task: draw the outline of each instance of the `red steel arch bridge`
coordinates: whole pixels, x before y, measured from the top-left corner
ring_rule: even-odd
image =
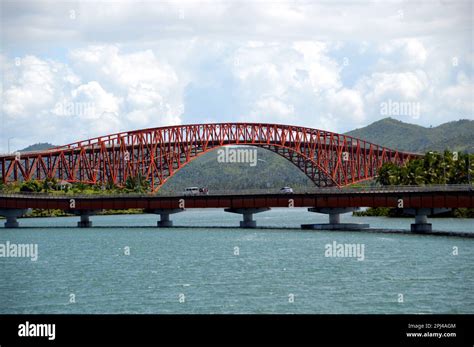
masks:
[[[9,154],[0,156],[0,174],[4,183],[37,179],[55,178],[71,182],[81,182],[91,184],[105,184],[109,182],[122,186],[128,177],[140,174],[148,180],[153,191],[157,191],[162,185],[180,169],[201,155],[221,147],[231,145],[242,145],[262,147],[283,156],[295,165],[319,187],[341,187],[374,178],[377,170],[383,163],[392,162],[397,165],[401,165],[408,160],[419,155],[391,149],[349,136],[322,130],[290,125],[255,123],[215,123],[211,124],[176,125],[124,132],[93,138],[46,150]]]

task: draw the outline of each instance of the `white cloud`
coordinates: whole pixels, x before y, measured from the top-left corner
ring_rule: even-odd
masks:
[[[366,98],[369,102],[374,102],[378,100],[391,97],[406,100],[412,100],[419,99],[428,86],[429,83],[427,75],[421,70],[417,70],[412,72],[386,73],[373,73],[370,77],[362,79],[358,86],[362,90],[365,92]]]
[[[2,3],[3,53],[0,57],[3,125],[2,133],[14,134],[17,147],[36,141],[54,140],[58,144],[109,132],[185,122],[248,120],[289,123],[343,132],[380,119],[380,103],[390,100],[421,103],[421,117],[401,120],[414,120],[423,126],[460,118],[473,118],[473,90],[472,1],[445,2],[310,2],[293,0],[274,2],[191,1],[169,2],[146,1],[138,3],[122,0],[117,2],[63,1],[53,3],[45,1],[10,1]],[[94,113],[83,112],[89,104],[93,105]],[[349,66],[341,66],[345,56],[350,60]],[[14,66],[17,55],[21,58],[21,66]],[[200,108],[195,105],[210,104],[208,108]],[[0,140],[0,151],[7,145]]]
[[[32,3],[19,1],[6,2],[4,6],[6,35],[10,40],[39,44],[56,41],[62,44],[69,41],[126,42],[139,41],[148,42],[166,38],[180,38],[192,36],[209,36],[222,39],[250,37],[254,39],[275,40],[346,40],[363,39],[382,42],[387,40],[413,36],[443,35],[452,30],[461,32],[470,28],[472,3],[465,1],[384,2],[360,1],[336,3],[328,1],[316,2],[285,0],[275,1],[248,1],[234,2],[225,0],[209,2],[201,1],[146,1],[139,4],[131,0],[72,3],[68,1],[49,2],[45,0]]]
[[[233,58],[234,63],[232,70],[239,84],[241,103],[248,106],[249,113],[255,121],[263,120],[314,126],[321,117],[327,117],[332,112],[338,109],[333,100],[343,95],[347,95],[346,91],[335,96],[337,90],[341,88],[340,74],[341,68],[328,54],[328,48],[325,43],[314,41],[299,41],[288,45],[279,43],[249,44],[237,50]],[[358,118],[362,113],[362,105],[358,105]],[[332,101],[328,99],[328,91],[332,91]]]
[[[71,66],[52,60],[45,60],[29,55],[21,59],[19,64],[15,65],[15,60],[3,64],[2,69],[3,76],[2,113],[7,121],[5,125],[16,138],[16,145],[20,147],[26,146],[33,141],[54,141],[56,145],[79,140],[78,136],[91,137],[124,130],[135,129],[139,126],[146,127],[179,123],[183,111],[181,83],[174,71],[169,65],[159,62],[151,51],[140,51],[129,54],[122,54],[116,46],[92,46],[71,52]],[[32,122],[38,125],[33,129],[24,125]],[[59,130],[59,134],[54,134],[54,130]]]
[[[70,55],[74,68],[82,74],[88,76],[94,76],[104,83],[110,90],[123,97],[125,103],[120,111],[126,120],[134,129],[138,126],[148,126],[165,125],[170,123],[175,124],[180,122],[180,116],[183,112],[182,93],[185,83],[178,76],[173,68],[167,63],[160,61],[151,50],[140,51],[131,53],[121,53],[117,46],[92,46],[86,48],[73,50]]]
[[[92,81],[78,87],[71,92],[72,96],[71,101],[74,103],[92,104],[94,112],[88,112],[83,115],[81,115],[83,119],[98,119],[104,114],[119,114],[121,100],[103,89],[101,85],[96,81]]]
[[[69,88],[79,83],[79,79],[66,65],[52,61],[48,61],[42,60],[34,56],[28,55],[21,59],[16,59],[3,65],[2,73],[4,74],[3,85],[4,90],[3,95],[3,111],[6,116],[11,119],[31,118],[43,113],[51,107],[64,93],[64,88]]]
[[[294,50],[303,56],[301,63],[300,62],[302,70],[307,70],[312,88],[315,93],[317,93],[323,90],[333,88],[337,88],[341,86],[340,79],[340,68],[336,62],[328,57],[328,45],[322,42],[306,41],[293,43]]]
[[[338,91],[330,90],[327,97],[330,110],[332,115],[335,115],[339,121],[346,121],[350,118],[351,123],[361,125],[365,119],[364,101],[361,95],[358,91],[344,88]]]
[[[140,51],[126,54],[121,52],[117,46],[113,45],[104,45],[100,46],[89,46],[85,48],[73,50],[70,54],[70,58],[75,71],[79,71],[82,75],[95,77],[110,84],[113,88],[126,90],[131,87],[135,87],[140,83],[146,83],[152,86],[161,92],[166,92],[170,87],[178,84],[178,78],[173,68],[166,63],[160,62],[151,50]]]
[[[395,66],[402,62],[412,67],[420,67],[424,65],[426,61],[428,53],[423,43],[419,39],[413,38],[407,39],[398,39],[389,41],[384,43],[379,46],[379,51],[384,55],[392,55],[391,63],[395,62]]]
[[[450,109],[454,110],[457,113],[458,117],[463,118],[471,116],[471,118],[474,113],[474,84],[472,80],[467,77],[464,73],[459,73],[457,77],[457,84],[447,87],[440,92],[439,99],[450,105]],[[445,106],[443,105],[438,105],[439,106]]]
[[[286,103],[274,97],[266,97],[256,101],[253,109],[250,114],[251,120],[257,122],[262,121],[262,118],[269,117],[270,119],[266,118],[270,121],[277,123],[286,123],[289,117],[294,115],[294,106]]]

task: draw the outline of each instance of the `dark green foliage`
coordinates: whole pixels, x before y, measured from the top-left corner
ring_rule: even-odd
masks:
[[[75,183],[73,186],[72,191],[75,193],[83,193],[89,186],[87,184],[81,183]]]
[[[148,191],[150,187],[150,185],[147,179],[139,173],[136,175],[127,177],[127,179],[125,185],[126,190],[130,192],[139,193],[144,193]]]
[[[352,214],[355,216],[388,216],[390,211],[390,208],[378,207],[376,208],[368,208],[367,210],[363,211],[357,211]]]
[[[43,188],[43,183],[37,180],[31,180],[29,181],[23,182],[20,186],[20,192],[41,192]]]
[[[474,178],[474,154],[458,153],[458,157],[456,161],[453,152],[446,151],[443,153],[433,152],[429,152],[422,158],[409,161],[405,165],[400,167],[390,163],[384,164],[378,171],[376,181],[382,185],[420,185],[443,184],[467,184],[469,180],[468,169],[470,163],[470,169],[471,179]]]

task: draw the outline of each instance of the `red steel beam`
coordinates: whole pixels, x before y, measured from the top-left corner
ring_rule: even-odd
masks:
[[[25,181],[34,178],[56,178],[70,182],[97,183],[105,184],[109,182],[123,186],[128,176],[140,173],[149,181],[154,191],[158,190],[162,185],[180,169],[193,160],[203,154],[225,145],[247,145],[263,147],[283,156],[297,166],[319,187],[336,186],[341,187],[373,178],[377,169],[384,163],[389,161],[399,165],[420,154],[402,152],[383,147],[349,136],[322,130],[288,125],[256,123],[215,123],[171,126],[138,130],[108,135],[77,142],[48,150],[24,153],[19,156],[9,155],[0,157],[0,170],[3,182]]]

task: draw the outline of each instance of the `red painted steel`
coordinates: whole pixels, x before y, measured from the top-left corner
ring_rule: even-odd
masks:
[[[272,151],[288,159],[310,178],[318,187],[336,186],[340,187],[372,178],[376,175],[376,170],[385,162],[392,162],[399,165],[418,154],[401,152],[370,143],[353,137],[322,130],[288,125],[253,123],[218,123],[212,124],[179,125],[138,130],[102,136],[43,151],[22,153],[18,156],[12,155],[0,156],[0,174],[4,183],[34,179],[56,178],[70,182],[80,182],[92,184],[102,184],[110,182],[122,186],[128,177],[140,174],[150,182],[150,186],[156,191],[181,168],[199,156],[217,148],[228,145],[246,145],[262,147]]]

